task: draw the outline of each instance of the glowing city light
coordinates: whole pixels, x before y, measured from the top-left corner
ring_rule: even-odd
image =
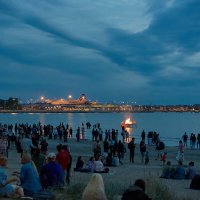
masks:
[[[42,95],[40,98],[41,101],[44,101],[45,99],[44,95],[43,97]]]

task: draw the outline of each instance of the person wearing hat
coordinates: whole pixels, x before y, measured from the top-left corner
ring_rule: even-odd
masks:
[[[40,172],[40,178],[42,185],[43,188],[54,187],[58,187],[62,186],[63,180],[63,172],[61,167],[56,161],[56,154],[54,153],[49,153],[47,156],[47,164],[43,165],[43,166]]]

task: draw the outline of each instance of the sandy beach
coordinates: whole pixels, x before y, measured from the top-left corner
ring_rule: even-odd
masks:
[[[139,150],[139,144],[136,145],[135,158],[135,163],[129,163],[129,151],[125,142],[125,144],[127,151],[123,161],[123,165],[116,167],[110,167],[110,173],[102,175],[105,183],[105,185],[124,184],[125,187],[133,183],[136,179],[141,178],[147,181],[156,181],[167,186],[171,192],[179,197],[187,199],[191,199],[195,200],[199,198],[200,191],[191,190],[189,187],[191,180],[181,180],[161,179],[159,178],[161,174],[163,167],[163,163],[159,160],[155,160],[157,153],[155,150],[155,146],[147,146],[149,154],[150,161],[148,165],[141,164],[141,158]],[[94,142],[90,140],[81,140],[78,143],[75,139],[69,138],[68,143],[72,154],[73,160],[72,169],[74,168],[75,166],[76,160],[79,155],[83,156],[84,160],[87,161],[89,157],[93,155],[93,150],[92,152]],[[7,172],[9,176],[13,171],[18,170],[19,172],[21,166],[19,162],[20,158],[20,155],[16,153],[15,145],[11,144],[9,151],[8,163],[8,167]],[[190,161],[194,161],[196,168],[200,174],[200,161],[199,156],[200,154],[200,150],[196,150],[186,149],[185,152],[184,166],[186,166]],[[86,184],[89,180],[91,176],[91,173],[85,173],[75,172],[72,170],[71,177],[71,184],[82,182]],[[177,164],[176,155],[179,147],[166,147],[167,155],[167,161],[171,161],[172,165],[174,166]],[[49,152],[56,152],[56,146],[60,143],[65,144],[56,140],[48,140],[49,146]],[[121,195],[116,192],[116,195]]]

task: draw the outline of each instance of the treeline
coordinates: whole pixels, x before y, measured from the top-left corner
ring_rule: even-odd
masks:
[[[19,103],[19,102],[18,98],[15,98],[11,97],[6,100],[0,99],[0,110],[21,110],[22,108],[22,107]]]

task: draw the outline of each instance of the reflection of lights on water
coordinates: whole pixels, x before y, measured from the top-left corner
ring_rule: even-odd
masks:
[[[133,128],[126,128],[126,129],[129,134],[129,137],[131,135],[132,129]]]
[[[128,143],[131,141],[132,137],[132,128],[126,128],[126,130],[128,133],[129,134],[127,139],[126,140],[127,144]]]
[[[39,120],[42,125],[46,124],[45,123],[45,116],[42,112],[39,116]]]
[[[12,115],[16,115],[18,113],[11,113]]]

